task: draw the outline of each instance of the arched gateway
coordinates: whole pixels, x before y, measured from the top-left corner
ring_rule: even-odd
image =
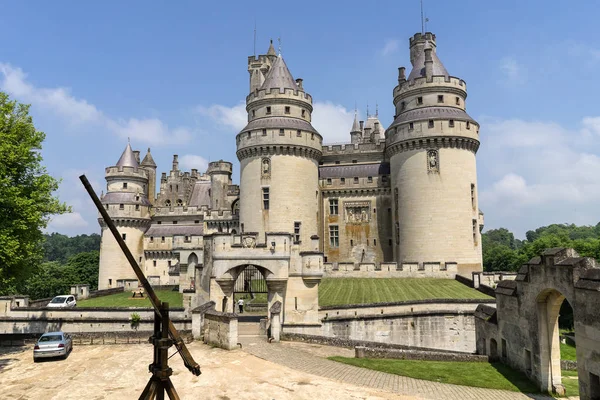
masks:
[[[545,391],[563,394],[565,390],[562,383],[558,318],[561,305],[566,298],[573,308],[580,396],[581,400],[600,399],[600,306],[600,271],[594,259],[580,257],[573,249],[556,248],[546,250],[541,257],[536,257],[521,267],[515,281],[501,281],[496,290],[496,308],[480,304],[476,311],[477,353],[482,354],[497,355],[501,361],[525,373]]]
[[[294,332],[294,328],[319,327],[320,323],[318,316],[318,285],[323,275],[323,253],[316,251],[301,251],[293,241],[293,234],[281,233],[266,233],[262,239],[258,233],[246,233],[235,235],[215,232],[209,240],[207,251],[209,258],[207,265],[212,269],[205,272],[210,274],[209,295],[210,300],[215,302],[216,311],[234,312],[234,297],[236,281],[250,264],[263,276],[266,285],[268,305],[268,318],[272,319],[272,310],[278,308],[278,302],[282,305],[278,318],[284,331]],[[318,245],[318,238],[314,238],[316,248]]]

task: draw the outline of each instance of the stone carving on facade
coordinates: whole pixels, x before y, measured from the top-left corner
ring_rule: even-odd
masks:
[[[438,150],[432,149],[431,149],[427,151],[427,164],[428,172],[431,173],[439,173],[439,155]]]
[[[370,202],[367,201],[363,202],[344,202],[345,210],[345,223],[369,223],[370,219]]]
[[[267,178],[270,177],[271,169],[271,164],[270,159],[265,157],[266,158],[262,158],[261,163],[261,175],[263,178]]]
[[[241,241],[244,248],[254,248],[256,245],[256,240],[254,236],[244,236]]]

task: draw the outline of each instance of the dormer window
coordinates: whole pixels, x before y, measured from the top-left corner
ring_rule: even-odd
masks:
[[[290,114],[290,108],[289,106],[285,106],[285,114]]]
[[[271,108],[272,107],[268,106],[266,108],[266,114],[271,114]]]
[[[422,98],[421,96],[417,98],[417,104],[422,105],[423,103],[423,96]]]

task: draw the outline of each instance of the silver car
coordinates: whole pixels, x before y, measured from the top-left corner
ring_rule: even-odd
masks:
[[[58,332],[49,332],[43,334],[39,339],[34,347],[33,358],[36,363],[40,358],[60,357],[66,358],[66,357],[72,349],[72,338],[68,333]]]

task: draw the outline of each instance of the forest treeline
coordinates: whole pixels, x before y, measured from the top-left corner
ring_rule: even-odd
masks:
[[[578,226],[574,224],[554,224],[527,231],[525,240],[515,239],[513,233],[504,228],[490,230],[482,234],[483,264],[485,271],[517,271],[520,266],[541,253],[545,248],[562,247],[568,247],[573,248],[582,256],[592,257],[598,260],[600,259],[600,223],[594,226]]]
[[[33,267],[34,271],[24,283],[22,291],[33,299],[39,299],[69,293],[71,284],[90,284],[90,290],[97,290],[100,241],[100,235],[96,234],[86,235],[80,235],[72,237],[56,233],[44,235],[44,258],[42,263]]]

